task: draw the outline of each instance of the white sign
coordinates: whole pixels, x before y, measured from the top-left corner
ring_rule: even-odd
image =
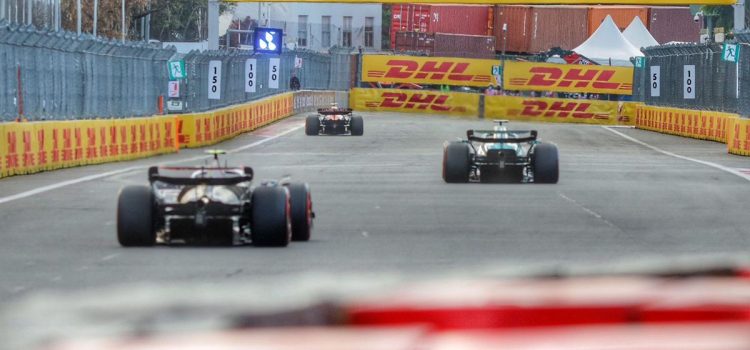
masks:
[[[179,82],[177,81],[169,81],[168,90],[168,97],[173,98],[179,97],[179,93],[180,91],[179,86]]]
[[[294,67],[297,68],[302,68],[303,62],[302,58],[295,56],[295,63]]]
[[[183,109],[183,105],[182,101],[176,100],[169,100],[171,101],[167,101],[167,109],[170,111],[182,111]]]
[[[695,65],[684,65],[684,99],[695,99]]]
[[[650,75],[651,95],[653,97],[660,97],[660,66],[651,66],[650,69]]]
[[[275,89],[279,89],[280,67],[280,58],[269,58],[269,88]]]
[[[257,59],[247,59],[245,65],[245,76],[246,80],[245,87],[245,92],[252,93],[256,92],[256,73]]]
[[[209,62],[208,87],[208,99],[221,99],[221,76],[222,62],[218,60],[213,60]]]

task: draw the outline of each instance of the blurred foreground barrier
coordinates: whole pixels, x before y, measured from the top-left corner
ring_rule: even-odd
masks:
[[[680,136],[726,143],[728,152],[733,154],[750,156],[750,119],[740,118],[737,114],[709,111],[705,111],[649,106],[642,105],[637,107],[636,118],[636,127],[642,129]]]
[[[594,100],[572,99],[544,98],[501,96],[485,96],[484,101],[484,117],[490,119],[506,119],[533,122],[549,122],[580,123],[606,125],[635,125],[635,111],[638,103]]]
[[[378,89],[355,88],[350,91],[350,106],[356,111],[375,111],[440,114],[463,116],[479,116],[480,95],[471,93],[451,92],[443,92],[431,90]]]
[[[214,144],[256,129],[297,113],[304,112],[328,105],[336,100],[336,91],[301,91],[293,93],[286,93],[243,104],[208,112],[191,114],[120,119],[55,121],[0,123],[0,178],[4,177],[78,166],[143,158],[159,154],[178,152],[180,147],[199,147]]]

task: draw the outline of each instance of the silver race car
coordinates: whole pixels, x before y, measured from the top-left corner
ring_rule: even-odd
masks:
[[[537,138],[537,130],[509,130],[505,125],[508,120],[496,120],[492,130],[467,130],[467,140],[446,143],[444,147],[443,166],[443,179],[449,183],[463,183],[471,181],[490,182],[516,182],[557,183],[559,178],[558,148],[553,144],[541,142]]]

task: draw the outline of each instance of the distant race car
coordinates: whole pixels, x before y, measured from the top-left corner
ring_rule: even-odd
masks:
[[[467,130],[467,140],[447,143],[444,147],[443,166],[443,179],[449,183],[465,183],[471,180],[483,182],[515,182],[558,183],[559,171],[558,148],[553,144],[540,142],[537,138],[537,130],[508,130],[505,125],[508,120],[496,120],[493,130]]]
[[[310,191],[306,183],[289,183],[285,181],[270,181],[252,187],[253,171],[251,167],[233,167],[221,166],[218,156],[224,151],[211,151],[216,162],[216,167],[150,167],[148,173],[150,186],[129,185],[123,188],[119,194],[117,212],[117,237],[121,246],[150,246],[156,244],[180,244],[235,245],[252,244],[256,246],[287,246],[290,241],[306,241],[310,239],[314,216]]]
[[[353,110],[350,108],[339,108],[335,103],[331,107],[318,109],[318,114],[308,116],[306,120],[306,135],[318,135],[322,134],[337,135],[343,135],[347,134],[355,136],[362,136],[364,130],[363,117],[352,114]]]

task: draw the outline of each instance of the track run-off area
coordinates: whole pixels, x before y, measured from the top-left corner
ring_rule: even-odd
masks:
[[[441,177],[443,142],[465,137],[466,129],[491,127],[489,120],[365,112],[365,136],[304,136],[304,115],[298,115],[210,148],[228,149],[228,164],[253,166],[258,181],[291,175],[293,180],[310,183],[316,216],[312,240],[282,248],[226,247],[183,247],[121,248],[117,242],[115,219],[118,190],[128,184],[147,184],[146,168],[158,164],[201,165],[207,157],[200,148],[136,161],[96,165],[0,179],[0,306],[36,292],[84,290],[136,283],[251,281],[260,277],[294,275],[311,272],[356,274],[394,272],[407,276],[535,265],[597,264],[620,261],[722,254],[744,256],[750,249],[750,217],[747,204],[750,193],[750,158],[728,155],[724,144],[676,137],[636,129],[567,124],[534,124],[510,122],[513,129],[537,129],[542,140],[557,144],[560,151],[560,183],[553,185],[529,184],[446,184]]]

